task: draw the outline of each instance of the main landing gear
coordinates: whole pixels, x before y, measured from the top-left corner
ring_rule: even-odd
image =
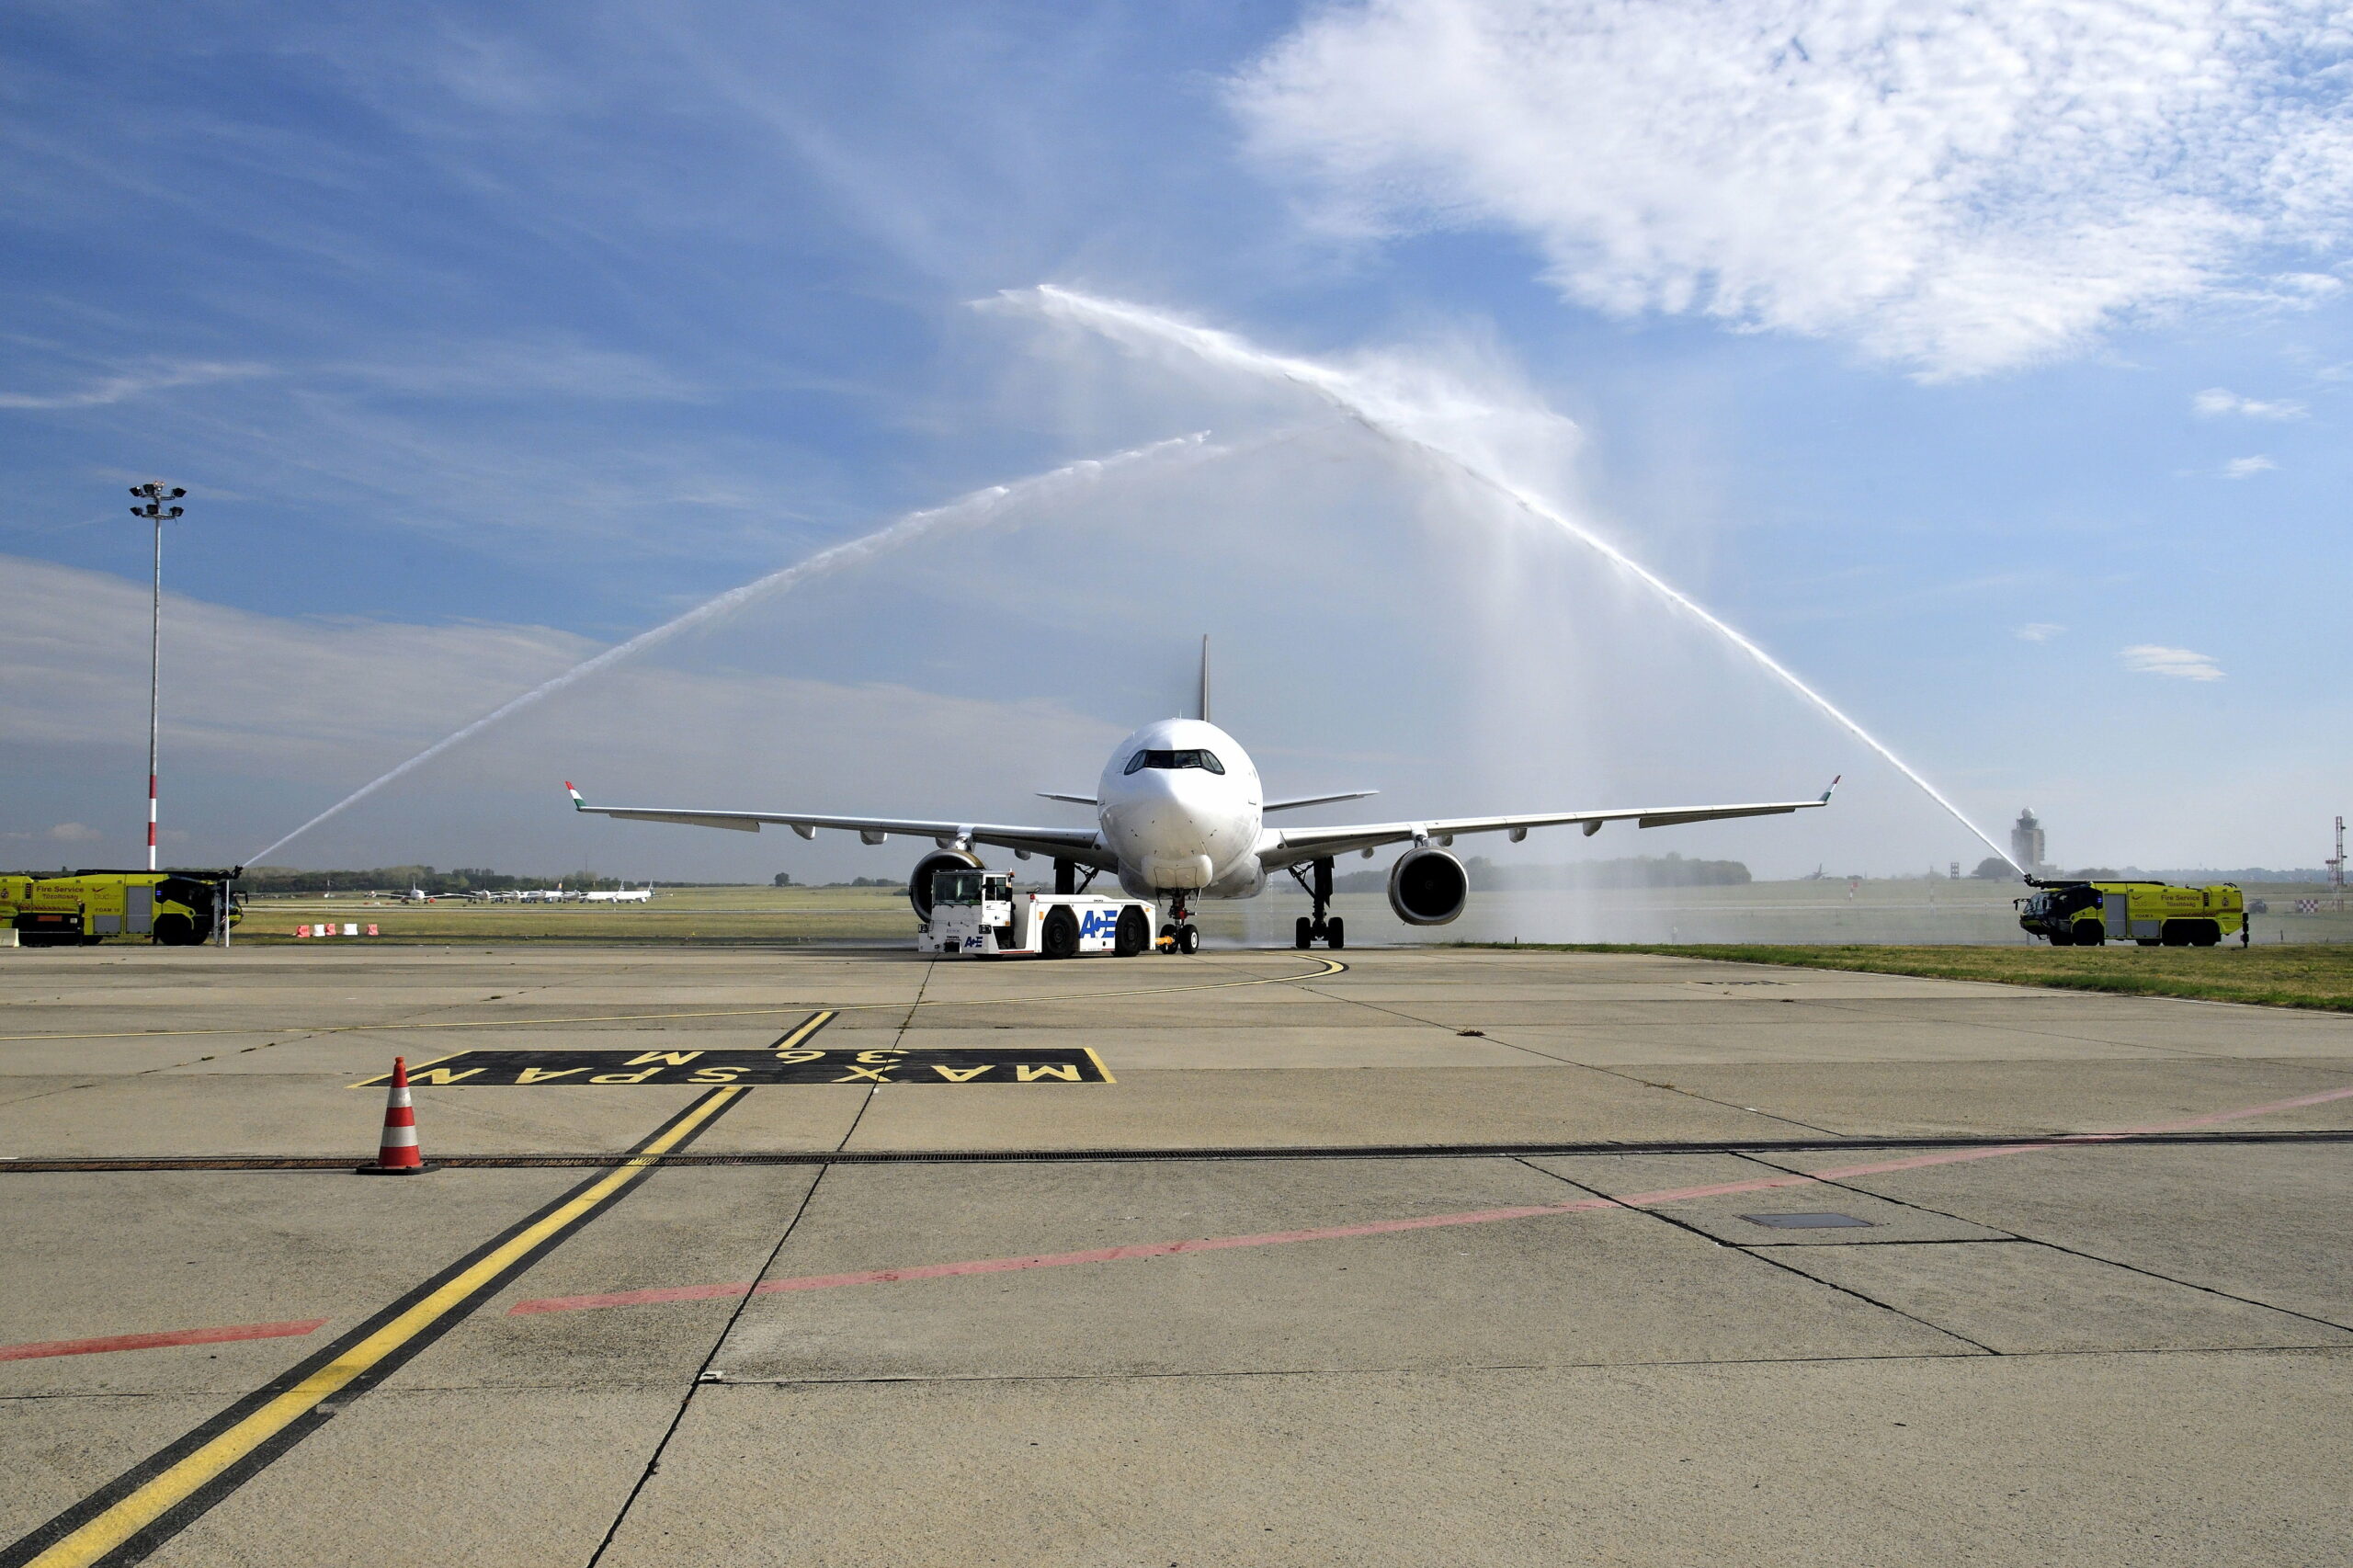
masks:
[[[1199,951],[1199,937],[1197,927],[1191,924],[1185,893],[1181,891],[1170,894],[1170,922],[1160,928],[1160,949],[1189,955]]]
[[[1327,857],[1312,862],[1312,879],[1296,865],[1288,869],[1313,901],[1313,915],[1300,917],[1295,924],[1294,948],[1304,950],[1319,940],[1334,950],[1345,948],[1345,929],[1343,918],[1325,915],[1332,896],[1333,860]]]

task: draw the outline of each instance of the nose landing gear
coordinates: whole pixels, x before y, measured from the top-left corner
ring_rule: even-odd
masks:
[[[1191,924],[1185,892],[1180,891],[1170,894],[1170,922],[1160,928],[1160,949],[1188,955],[1197,952],[1199,945],[1199,937],[1197,927]]]
[[[1333,860],[1327,857],[1312,862],[1313,881],[1296,865],[1287,869],[1313,901],[1313,916],[1301,916],[1295,924],[1294,947],[1305,950],[1320,940],[1333,950],[1345,948],[1345,927],[1343,918],[1325,915],[1332,896]]]

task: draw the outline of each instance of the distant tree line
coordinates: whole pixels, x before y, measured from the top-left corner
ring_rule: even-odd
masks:
[[[1745,885],[1753,880],[1749,869],[1742,861],[1688,858],[1672,852],[1663,857],[1642,856],[1554,865],[1499,864],[1485,857],[1470,857],[1464,863],[1472,890],[1478,892],[1544,891]],[[1384,869],[1344,873],[1334,878],[1335,892],[1356,893],[1383,891],[1390,872]]]

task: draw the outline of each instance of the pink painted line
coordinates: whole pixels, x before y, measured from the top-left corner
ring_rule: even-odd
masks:
[[[1945,1151],[1894,1161],[1875,1163],[1813,1173],[1814,1179],[1832,1181],[1847,1177],[1958,1163],[2087,1143],[2106,1142],[2127,1137],[2188,1131],[2353,1097],[2353,1085],[2259,1105],[2114,1132],[2064,1135],[2048,1141],[1963,1150]]]
[[[1853,1177],[1953,1164],[2214,1125],[2353,1097],[2353,1085],[2298,1097],[2118,1132],[2066,1135],[2050,1140],[1929,1153],[1837,1167],[1813,1173],[1790,1173],[1739,1181],[1546,1205],[1511,1207],[1273,1233],[1131,1244],[1072,1252],[964,1261],[794,1278],[760,1282],[735,1282],[523,1301],[508,1310],[516,1315],[831,1289],[1158,1257],[1213,1251],[1368,1236],[1620,1208],[1632,1209],[1830,1182]]]
[[[1276,1233],[1131,1244],[1049,1255],[1032,1255],[786,1278],[757,1283],[741,1282],[532,1300],[511,1306],[509,1315],[757,1295],[1139,1259],[1193,1253],[1379,1234],[1620,1207],[1618,1200],[1590,1199],[1555,1205],[1523,1206]]]
[[[2211,1113],[2163,1125],[2129,1130],[2125,1134],[2079,1135],[2086,1139],[2187,1131],[2200,1127],[2218,1124],[2353,1097],[2353,1085],[2251,1108]]]
[[[330,1320],[322,1319],[258,1324],[0,1346],[0,1361],[93,1354],[310,1335]]]

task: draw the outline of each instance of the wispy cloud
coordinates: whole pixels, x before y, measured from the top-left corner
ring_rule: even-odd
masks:
[[[2016,635],[2019,640],[2036,643],[2046,642],[2067,631],[2063,624],[2037,622],[2025,625],[2017,629]]]
[[[73,844],[94,842],[105,836],[98,830],[78,822],[63,822],[51,826],[41,835],[51,842]]]
[[[108,375],[75,390],[49,393],[0,392],[0,408],[39,410],[86,408],[117,403],[131,398],[179,387],[267,375],[270,368],[255,363],[176,362],[127,369]]]
[[[2266,401],[2246,397],[2220,387],[2200,391],[2192,399],[2193,410],[2202,417],[2234,415],[2268,420],[2294,420],[2305,417],[2307,411],[2303,403],[2287,400]]]
[[[2276,462],[2268,456],[2258,454],[2232,460],[2224,464],[2222,472],[2223,477],[2233,480],[2242,480],[2277,468]]]
[[[1937,377],[1996,371],[2084,347],[2102,327],[2156,307],[2207,299],[2281,307],[2329,297],[2325,274],[2273,275],[2261,264],[2285,247],[2337,248],[2353,228],[2342,85],[2311,68],[2337,52],[2326,7],[2291,4],[2262,14],[2200,0],[2162,7],[2095,0],[2074,6],[1943,0],[1900,7],[1847,0],[1745,7],[1703,0],[1391,0],[1369,6],[1324,6],[1239,76],[1231,94],[1261,153],[1315,180],[1333,221],[1358,235],[1414,225],[1497,226],[1529,236],[1546,257],[1546,278],[1574,302],[1619,314],[1700,312],[1741,327],[1839,337]]]
[[[2188,650],[2150,644],[2127,646],[2119,653],[2127,669],[2133,672],[2196,681],[2216,681],[2225,677],[2213,656]]]
[[[463,398],[564,398],[637,402],[693,401],[704,393],[647,356],[559,339],[447,341],[370,360],[347,362],[324,368],[326,379],[346,379],[402,395]]]

